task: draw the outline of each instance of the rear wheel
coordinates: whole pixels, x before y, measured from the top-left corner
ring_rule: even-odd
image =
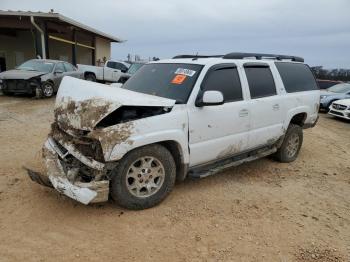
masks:
[[[275,154],[275,158],[279,161],[281,162],[288,163],[294,161],[297,157],[301,148],[303,140],[303,134],[302,129],[299,125],[291,124],[290,125],[288,129],[284,138],[284,140],[281,146]]]
[[[111,197],[120,205],[129,209],[144,209],[152,207],[161,202],[171,191],[175,183],[176,173],[176,166],[172,155],[166,148],[160,145],[150,145],[132,151],[125,156],[114,171],[111,183]]]
[[[96,76],[94,74],[90,73],[89,73],[85,75],[85,80],[93,82],[96,82]]]

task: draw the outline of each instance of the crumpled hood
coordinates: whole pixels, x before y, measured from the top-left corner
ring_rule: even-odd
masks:
[[[173,107],[176,101],[156,96],[149,95],[123,89],[118,87],[91,82],[70,77],[63,77],[56,99],[55,110],[55,119],[60,127],[63,129],[68,130],[72,128],[81,130],[92,131],[95,126],[105,117],[121,106],[156,106]]]
[[[26,80],[31,78],[47,74],[45,72],[33,71],[20,70],[14,69],[15,70],[10,70],[0,73],[0,79],[22,79]]]

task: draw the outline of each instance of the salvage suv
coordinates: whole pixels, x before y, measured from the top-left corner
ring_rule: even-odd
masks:
[[[151,207],[161,202],[172,190],[176,181],[182,181],[188,176],[203,177],[213,174],[223,169],[272,154],[281,162],[293,162],[297,157],[303,142],[303,128],[311,128],[317,123],[319,106],[319,91],[313,74],[302,58],[282,55],[239,53],[231,53],[226,55],[213,57],[181,55],[172,59],[154,62],[145,65],[120,88],[76,79],[69,77],[64,78],[57,95],[54,113],[55,117],[51,132],[42,149],[48,173],[42,174],[28,169],[29,176],[38,183],[53,187],[61,193],[85,204],[107,201],[110,197],[122,206],[131,209],[142,209]]]

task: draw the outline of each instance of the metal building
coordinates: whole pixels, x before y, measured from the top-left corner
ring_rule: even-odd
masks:
[[[120,43],[123,40],[107,34],[73,20],[58,13],[51,12],[47,13],[39,12],[5,11],[0,11],[0,72],[11,69],[29,59],[38,57],[62,60],[76,64],[83,64],[94,65],[98,64],[106,59],[110,59],[112,42]]]

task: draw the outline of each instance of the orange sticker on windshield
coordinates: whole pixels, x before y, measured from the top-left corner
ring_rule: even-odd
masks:
[[[171,83],[174,84],[182,84],[184,82],[187,77],[186,75],[179,74],[177,75],[172,79]]]

